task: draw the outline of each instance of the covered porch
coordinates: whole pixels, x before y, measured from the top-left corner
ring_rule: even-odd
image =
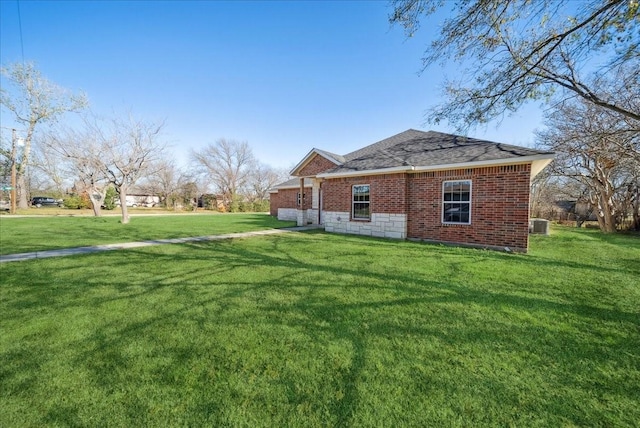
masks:
[[[299,182],[297,202],[296,213],[296,218],[297,226],[305,226],[309,225],[322,226],[324,223],[322,205],[322,179],[311,177],[300,177]],[[311,187],[307,187],[310,181]]]

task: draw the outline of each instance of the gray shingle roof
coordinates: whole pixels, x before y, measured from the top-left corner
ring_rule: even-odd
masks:
[[[485,161],[506,160],[522,157],[549,154],[553,153],[500,143],[432,131],[427,132],[410,129],[401,133],[345,155],[343,164],[326,172],[331,174],[382,169],[407,166],[425,167]]]
[[[336,154],[323,150],[318,149],[316,148],[315,150],[331,160],[332,158],[340,163],[344,163],[345,162],[345,158],[343,156]]]
[[[466,164],[475,162],[500,161],[511,162],[520,158],[541,155],[547,160],[538,170],[542,168],[552,158],[553,152],[541,151],[522,147],[461,136],[433,131],[422,131],[410,129],[342,156],[314,148],[310,153],[317,152],[328,158],[332,158],[342,163],[334,168],[324,172],[323,174],[346,174],[351,175],[355,173],[403,167],[425,168],[459,164]],[[299,178],[294,178],[286,182],[281,183],[273,188],[290,188],[299,186]],[[311,180],[305,177],[305,186],[311,185]]]
[[[290,188],[299,188],[300,180],[300,178],[296,177],[288,180],[284,182],[278,184],[274,186],[271,190]],[[311,187],[312,183],[310,178],[304,178],[304,187]]]

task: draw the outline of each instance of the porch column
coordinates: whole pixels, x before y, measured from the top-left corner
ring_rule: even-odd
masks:
[[[297,226],[306,226],[307,222],[307,214],[304,208],[304,178],[300,178],[299,195],[300,195],[297,214]]]
[[[308,216],[308,220],[311,224],[316,225],[320,224],[319,218],[320,212],[320,185],[321,179],[313,178],[312,183],[311,198],[312,196],[311,205],[311,210]]]

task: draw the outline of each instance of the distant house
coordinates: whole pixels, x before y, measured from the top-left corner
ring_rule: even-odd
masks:
[[[137,194],[126,194],[126,205],[129,207],[154,207],[160,203],[160,196],[148,194],[141,193]],[[119,198],[115,200],[116,205],[120,205],[121,203]]]
[[[411,129],[345,155],[339,155],[313,148],[290,173],[297,178],[274,187],[270,192],[271,214],[281,219],[296,220],[299,225],[314,224],[324,226],[326,231],[403,239],[413,239],[527,252],[528,239],[530,182],[553,158],[554,153],[431,131],[425,132]]]
[[[585,198],[577,199],[563,199],[563,195],[557,195],[554,199],[554,195],[548,195],[545,199],[539,200],[534,209],[532,209],[531,214],[534,217],[560,222],[576,222],[578,227],[585,222],[597,221],[597,216],[593,206]]]

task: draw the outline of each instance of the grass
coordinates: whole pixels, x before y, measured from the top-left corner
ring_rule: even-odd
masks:
[[[213,242],[201,242],[1,265],[0,315],[0,426],[629,426],[636,426],[640,411],[640,238],[629,236],[607,236],[595,231],[555,228],[551,237],[533,237],[529,255],[512,254],[312,232]]]
[[[15,218],[0,216],[0,255],[101,244],[169,238],[177,238],[195,236],[201,236],[295,226],[295,222],[283,222],[264,214],[187,214],[181,215],[170,214],[166,215],[132,217],[130,224],[122,225],[118,216],[96,217],[87,216],[79,217],[29,217]]]

